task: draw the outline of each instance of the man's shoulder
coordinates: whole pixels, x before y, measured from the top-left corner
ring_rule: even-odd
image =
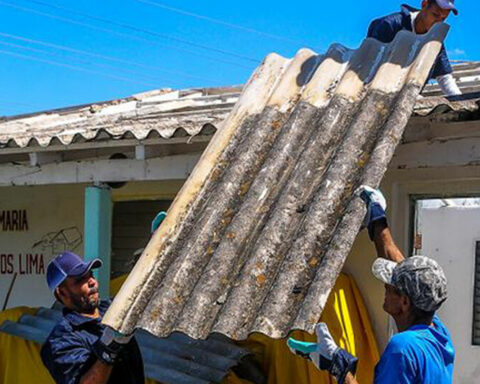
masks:
[[[422,335],[418,332],[407,330],[402,332],[398,333],[392,337],[387,346],[386,351],[393,353],[397,353],[408,354],[415,351],[419,343]]]
[[[41,348],[41,357],[45,364],[47,361],[51,360],[51,356],[59,349],[59,347],[64,345],[68,339],[70,339],[74,337],[73,329],[70,323],[63,317],[54,327],[43,344]]]
[[[43,349],[55,349],[56,346],[64,340],[71,340],[75,338],[75,333],[73,328],[71,324],[63,317],[55,326],[50,333],[47,338],[42,348]]]
[[[372,37],[384,43],[390,43],[398,32],[405,29],[409,30],[409,25],[411,24],[410,20],[407,20],[408,15],[402,12],[397,12],[389,15],[378,18],[372,21],[370,24],[367,34],[368,37]]]
[[[389,22],[402,22],[402,21],[405,16],[406,15],[402,12],[393,12],[395,13],[388,14],[388,15],[377,18],[377,20],[383,20]]]
[[[73,330],[73,328],[70,322],[64,317],[55,325],[48,337],[48,339],[57,338],[62,336],[63,335],[67,334],[71,334]]]

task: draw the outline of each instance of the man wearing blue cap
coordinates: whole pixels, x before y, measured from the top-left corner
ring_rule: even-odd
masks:
[[[51,261],[47,268],[47,283],[56,298],[64,305],[63,318],[54,328],[41,350],[42,361],[57,384],[104,384],[108,383],[133,384],[144,384],[144,374],[142,358],[137,344],[132,335],[124,336],[101,324],[101,320],[109,305],[109,301],[100,301],[98,291],[98,282],[93,276],[92,269],[101,267],[102,263],[98,258],[90,262],[85,262],[76,254],[67,251],[60,254]]]
[[[369,236],[376,246],[378,257],[372,267],[372,273],[385,285],[385,299],[382,308],[394,319],[399,333],[393,336],[386,347],[375,369],[374,384],[452,384],[452,379],[455,353],[449,333],[435,313],[447,298],[447,280],[441,267],[433,260],[424,256],[414,256],[405,258],[393,240],[386,219],[386,202],[381,192],[364,185],[359,191],[361,197],[367,204],[367,213],[364,224],[368,229]],[[318,369],[327,371],[336,378],[339,384],[359,384],[354,376],[357,368],[357,358],[337,346],[324,322],[316,325],[317,343],[307,343],[292,339],[287,340],[288,347],[295,353],[312,361]]]
[[[396,13],[374,20],[369,27],[367,36],[374,38],[384,43],[390,43],[399,31],[404,30],[410,31],[419,34],[425,34],[432,28],[434,24],[445,21],[451,12],[457,15],[458,11],[454,4],[454,0],[423,0],[421,4],[421,10],[407,5],[402,5],[401,12]],[[452,74],[452,68],[444,45],[438,56],[429,78],[435,78],[445,95],[450,96],[460,95],[461,93]]]

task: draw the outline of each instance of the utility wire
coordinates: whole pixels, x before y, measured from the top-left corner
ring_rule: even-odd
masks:
[[[11,101],[11,100],[0,99],[0,104],[13,106],[18,107],[26,107],[37,108],[39,105],[32,104],[28,103]]]
[[[12,107],[10,104],[7,104],[0,102],[0,107],[3,111],[0,110],[0,116],[2,116],[4,114],[13,114],[22,113],[23,111],[23,109],[17,106]],[[1,124],[1,120],[0,122]]]
[[[106,60],[123,64],[135,65],[139,67],[150,69],[157,69],[157,67],[149,66],[132,62],[125,60],[84,51],[46,42],[25,38],[18,36],[0,32],[0,37],[12,39],[28,43],[35,44],[46,47],[52,48],[71,53],[79,54],[90,57],[97,57]],[[172,78],[168,78],[160,76],[153,76],[149,74],[122,67],[120,68],[114,65],[95,62],[95,63],[76,58],[76,60],[85,63],[101,67],[111,68],[136,75],[154,81],[172,81]],[[15,46],[15,47],[30,50],[35,50],[32,48],[21,45],[15,45],[11,43],[1,42],[0,40],[0,44]],[[37,49],[38,52],[50,55],[55,54],[49,51],[41,50]],[[189,84],[175,79],[175,83],[179,83],[186,87],[191,85]],[[198,78],[205,81],[207,79],[198,77]],[[211,83],[216,81],[209,79]]]
[[[158,82],[161,81],[157,78],[147,75],[143,73],[125,68],[119,68],[114,66],[110,64],[98,63],[93,63],[87,60],[76,58],[75,61],[90,66],[95,66],[108,69],[119,70],[123,72],[129,73],[134,75],[142,81],[144,80]],[[40,49],[22,45],[20,45],[9,42],[1,41],[0,39],[0,45],[3,45],[37,53],[39,53],[51,56],[57,56],[57,53]],[[185,83],[182,84],[186,87]],[[165,79],[161,80],[165,82]]]
[[[69,8],[48,3],[38,0],[24,0],[24,1],[35,4],[63,11],[89,19],[112,25],[118,27],[133,31],[138,32],[183,44],[206,50],[248,61],[258,63],[258,59],[243,55],[238,53],[209,46],[184,39],[167,35],[162,33],[142,28],[129,24],[108,19],[93,15],[80,11]]]
[[[0,50],[0,54],[11,56],[22,59],[27,60],[39,62],[60,67],[62,67],[77,71],[93,74],[110,78],[121,81],[145,85],[154,87],[154,84],[135,80],[128,78],[96,71],[91,70],[80,67],[75,66],[46,59],[43,59],[35,57],[4,50]]]
[[[165,48],[174,49],[180,51],[186,52],[190,54],[217,62],[221,62],[227,64],[251,70],[251,67],[235,62],[206,55],[200,53],[175,46],[176,47],[167,46],[158,42],[138,36],[134,36],[130,34],[120,32],[109,29],[70,19],[29,8],[20,6],[4,1],[0,1],[0,5],[16,9],[21,11],[38,15],[71,24],[81,26],[85,28],[106,33],[128,39],[132,40],[145,42]]]
[[[255,29],[232,23],[226,21],[195,13],[177,8],[169,6],[165,4],[160,3],[156,1],[146,0],[134,0],[134,1],[164,9],[168,11],[183,15],[192,17],[228,27],[234,29],[242,31],[259,35],[267,38],[274,39],[291,43],[298,44],[305,47],[305,44],[299,41],[285,37],[261,31]]]
[[[204,81],[214,82],[215,80],[197,76],[184,72],[165,69],[161,67],[153,66],[135,62],[128,60],[87,51],[74,48],[49,42],[38,40],[16,35],[0,32],[0,36],[12,39],[43,46],[77,54],[93,57],[122,64],[125,64],[149,70],[154,70],[164,72],[169,74],[181,76]]]

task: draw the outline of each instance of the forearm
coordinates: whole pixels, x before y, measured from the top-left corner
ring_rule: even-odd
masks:
[[[346,377],[345,380],[345,384],[359,384],[358,382],[353,375],[349,372]]]
[[[377,256],[388,259],[394,261],[398,263],[404,260],[404,256],[395,243],[392,236],[389,228],[385,221],[382,220],[374,223],[374,234],[373,239],[377,252]]]
[[[113,366],[106,364],[99,360],[96,360],[92,367],[84,374],[80,380],[80,384],[105,384],[108,382]]]

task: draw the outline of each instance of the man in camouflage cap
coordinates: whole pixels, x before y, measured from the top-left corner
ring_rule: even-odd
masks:
[[[424,256],[413,256],[406,259],[395,243],[389,230],[385,214],[386,202],[381,192],[363,185],[358,192],[368,207],[364,225],[368,228],[370,239],[374,242],[378,256],[372,267],[373,275],[385,284],[385,299],[382,307],[394,320],[399,332],[391,338],[375,369],[374,384],[451,384],[455,354],[449,333],[435,313],[447,298],[447,280],[441,267],[433,260]],[[320,369],[329,371],[340,384],[358,384],[354,376],[357,364],[355,358],[337,346],[324,322],[316,326],[317,343],[307,343],[289,339],[287,343],[293,352],[309,359]]]
[[[399,263],[382,258],[378,258],[374,263],[372,267],[372,271],[375,277],[386,284],[391,286],[408,296],[415,308],[428,313],[436,311],[447,298],[447,281],[443,271],[436,261],[425,256],[412,256]]]

